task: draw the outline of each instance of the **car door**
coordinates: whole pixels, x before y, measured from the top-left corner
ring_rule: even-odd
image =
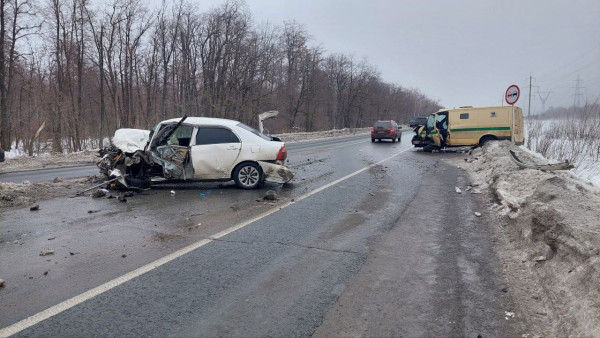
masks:
[[[231,177],[231,173],[241,151],[241,143],[240,139],[231,129],[220,126],[199,126],[195,138],[195,143],[191,148],[191,160],[193,164],[195,177],[197,179],[226,179]]]
[[[427,136],[433,142],[435,146],[440,147],[441,147],[441,137],[437,128],[436,123],[438,119],[438,114],[431,114],[428,118],[426,126],[426,130]]]

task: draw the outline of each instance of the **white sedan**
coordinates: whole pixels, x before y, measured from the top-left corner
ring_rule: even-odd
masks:
[[[152,182],[168,180],[223,181],[233,180],[240,188],[249,189],[261,187],[264,182],[287,183],[294,177],[294,173],[283,165],[287,155],[285,144],[275,137],[268,136],[240,122],[226,119],[195,117],[185,117],[163,121],[156,126],[151,131],[136,129],[118,129],[113,139],[113,145],[100,151],[101,159],[97,164],[103,174],[117,178],[126,187],[147,187]]]

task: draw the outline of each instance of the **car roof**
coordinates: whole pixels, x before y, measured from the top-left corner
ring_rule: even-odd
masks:
[[[202,117],[187,117],[183,124],[204,125],[214,125],[231,126],[235,126],[241,122],[233,120],[227,119],[216,118]],[[168,120],[162,121],[161,124],[168,123],[174,123],[179,122],[182,118],[174,118]]]

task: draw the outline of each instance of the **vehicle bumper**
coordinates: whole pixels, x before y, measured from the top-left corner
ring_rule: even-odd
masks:
[[[276,183],[281,183],[281,184],[289,182],[296,174],[286,167],[282,165],[277,164],[263,161],[258,161],[258,163],[261,167],[265,176],[265,181]]]

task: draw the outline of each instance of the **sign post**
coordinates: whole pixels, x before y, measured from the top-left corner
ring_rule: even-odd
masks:
[[[505,93],[505,99],[508,104],[512,106],[511,121],[511,142],[514,143],[514,136],[515,122],[514,109],[514,105],[518,100],[520,96],[520,90],[518,86],[513,84],[508,87]]]

